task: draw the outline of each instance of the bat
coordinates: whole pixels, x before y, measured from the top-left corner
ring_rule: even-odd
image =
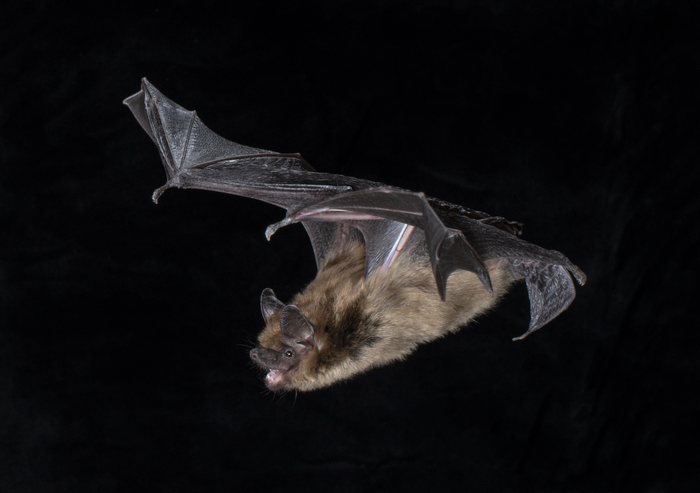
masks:
[[[265,325],[258,338],[258,346],[250,351],[250,358],[266,373],[265,384],[272,391],[318,389],[405,357],[420,345],[455,331],[496,305],[498,301],[514,282],[524,279],[529,294],[531,318],[527,332],[514,340],[522,339],[552,320],[568,307],[576,296],[572,276],[583,286],[587,276],[559,252],[542,248],[519,238],[523,224],[456,205],[418,193],[372,181],[315,171],[299,154],[284,154],[250,147],[228,141],[207,128],[194,111],[188,111],[167,98],[144,78],[140,91],[124,101],[148,135],[157,145],[167,176],[167,183],[152,194],[155,203],[167,188],[196,188],[249,197],[285,208],[286,218],[266,229],[267,240],[281,227],[301,222],[310,237],[318,270],[316,278],[287,304],[279,300],[270,288],[263,290],[260,302]]]

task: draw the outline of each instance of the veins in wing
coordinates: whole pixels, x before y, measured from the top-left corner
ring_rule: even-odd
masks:
[[[286,169],[299,169],[300,167],[308,171],[316,171],[298,154],[292,154],[272,153],[263,153],[244,155],[204,162],[191,167],[190,169],[203,169],[207,168],[218,169],[223,169],[243,163],[250,164],[261,167],[269,167],[275,169],[283,168]]]

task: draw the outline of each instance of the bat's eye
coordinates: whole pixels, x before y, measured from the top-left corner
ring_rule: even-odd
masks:
[[[288,350],[283,354],[288,358],[292,358],[294,355],[293,351],[289,350]]]

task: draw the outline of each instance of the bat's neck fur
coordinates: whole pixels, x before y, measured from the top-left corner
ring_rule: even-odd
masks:
[[[457,329],[473,318],[495,305],[510,283],[507,273],[507,266],[496,261],[487,262],[494,290],[492,298],[473,272],[457,271],[450,276],[447,287],[447,299],[443,302],[439,298],[430,263],[398,258],[385,274],[378,270],[365,280],[365,246],[358,241],[321,264],[317,278],[292,300],[301,310],[313,325],[318,352],[302,364],[293,386],[300,390],[312,390],[404,357],[413,352],[418,345],[433,340]],[[273,334],[280,331],[269,326],[261,335],[260,342],[269,347],[274,345]]]

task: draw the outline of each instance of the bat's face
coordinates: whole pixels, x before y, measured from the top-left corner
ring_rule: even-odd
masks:
[[[260,367],[268,371],[265,380],[266,386],[272,391],[297,389],[297,380],[301,379],[312,355],[317,352],[314,336],[313,326],[306,318],[298,307],[294,305],[285,305],[278,300],[270,289],[266,289],[261,296],[261,306],[267,325],[260,339],[261,345],[250,352],[251,359]]]

